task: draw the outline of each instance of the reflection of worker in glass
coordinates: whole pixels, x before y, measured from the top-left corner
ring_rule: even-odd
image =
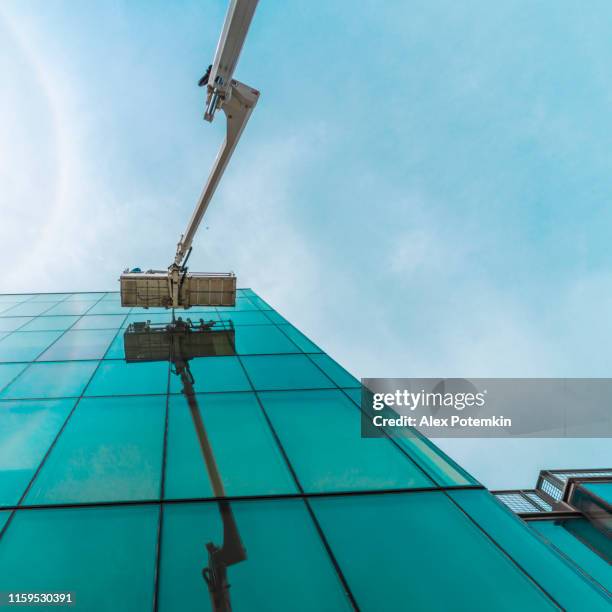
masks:
[[[186,397],[214,495],[217,499],[223,525],[223,544],[218,546],[212,542],[207,543],[208,564],[202,573],[208,587],[213,608],[217,612],[230,612],[231,608],[227,570],[229,566],[243,561],[247,558],[229,502],[225,498],[224,487],[201,415],[194,389],[194,379],[189,367],[189,358],[235,354],[234,343],[234,331],[231,322],[200,322],[194,325],[188,318],[185,322],[180,318],[167,325],[152,325],[148,322],[130,324],[124,335],[126,361],[133,362],[168,360],[172,363],[172,372],[181,378],[182,392]]]

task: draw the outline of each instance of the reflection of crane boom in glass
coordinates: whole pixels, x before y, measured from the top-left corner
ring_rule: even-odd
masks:
[[[223,542],[220,547],[210,541],[206,545],[208,553],[208,564],[202,573],[207,584],[214,612],[231,612],[227,568],[242,561],[247,557],[230,504],[225,498],[225,491],[210,441],[203,422],[194,388],[194,379],[189,366],[189,359],[196,357],[234,355],[234,331],[231,323],[209,321],[193,324],[188,318],[185,322],[180,318],[167,325],[153,325],[148,322],[130,324],[124,335],[126,362],[161,361],[169,360],[173,365],[173,373],[181,377],[182,391],[187,401],[213,492],[218,501],[223,527]]]

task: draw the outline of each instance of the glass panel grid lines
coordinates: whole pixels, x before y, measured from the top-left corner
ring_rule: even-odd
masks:
[[[601,556],[592,546],[586,543],[573,532],[580,527],[595,530],[585,518],[573,518],[568,520],[552,520],[530,521],[529,526],[536,531],[563,555],[585,571],[607,590],[612,592],[612,574],[610,566],[610,561]],[[600,537],[605,537],[602,533]]]
[[[540,497],[537,493],[533,492],[529,492],[524,494],[541,509],[547,512],[552,511],[552,506],[547,502]]]
[[[564,481],[565,481],[569,478],[575,478],[606,477],[612,477],[612,470],[604,470],[590,471],[582,470],[580,471],[565,471],[567,472],[556,471],[552,472],[555,476]]]
[[[540,487],[543,492],[547,494],[556,501],[560,501],[562,496],[562,491],[554,485],[548,481],[544,479]]]
[[[541,508],[537,505],[518,492],[514,492],[512,493],[500,493],[496,494],[496,497],[509,508],[516,513],[533,512],[540,512]]]

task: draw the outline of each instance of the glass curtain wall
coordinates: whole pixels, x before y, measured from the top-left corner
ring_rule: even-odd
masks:
[[[233,325],[235,351],[222,355],[190,358],[179,364],[176,357],[135,362],[126,357],[124,335],[130,323],[169,323],[172,314],[161,309],[122,309],[118,293],[0,295],[0,593],[72,593],[77,610],[219,610],[230,603],[234,610],[485,610],[610,609],[609,593],[571,568],[545,540],[525,526],[457,465],[417,432],[400,440],[360,438],[359,382],[250,289],[240,289],[235,308],[192,309],[181,316]]]

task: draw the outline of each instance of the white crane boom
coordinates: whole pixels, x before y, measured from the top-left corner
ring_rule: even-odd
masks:
[[[259,97],[260,92],[232,79],[228,93],[220,104],[226,115],[227,121],[226,137],[215,159],[212,170],[201,194],[185,232],[178,244],[174,264],[180,267],[191,246],[193,239],[206,210],[231,157],[244,128]]]
[[[218,44],[208,78],[208,92],[207,107],[204,118],[209,121],[213,120],[217,100],[225,97],[230,90],[232,78],[251,22],[259,0],[231,0]]]
[[[226,116],[227,126],[225,139],[217,155],[211,172],[184,233],[179,240],[174,260],[167,271],[153,270],[143,272],[139,269],[127,270],[120,276],[121,290],[121,301],[123,306],[186,308],[197,305],[235,305],[236,279],[234,274],[188,273],[185,265],[191,249],[194,237],[254,107],[259,99],[259,91],[232,79],[258,0],[231,0],[212,64],[201,80],[199,85],[207,85],[207,97],[204,118],[209,122],[213,120],[217,109],[222,109]]]

